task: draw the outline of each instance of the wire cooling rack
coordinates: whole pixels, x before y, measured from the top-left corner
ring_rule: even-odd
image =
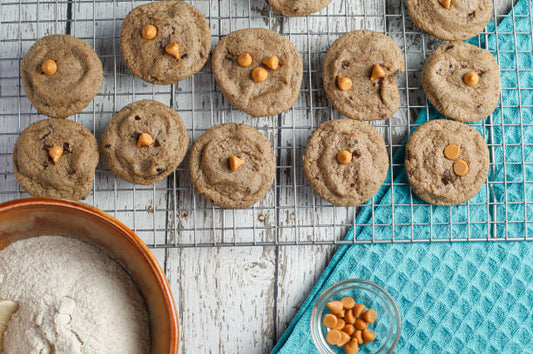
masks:
[[[373,216],[377,206],[374,200],[364,206],[355,208],[335,207],[316,196],[304,178],[301,159],[309,134],[324,120],[341,118],[327,101],[322,86],[321,73],[325,52],[335,39],[346,32],[358,29],[371,29],[391,36],[403,51],[407,72],[398,78],[402,101],[400,110],[388,121],[371,123],[384,135],[390,156],[399,148],[419,113],[429,109],[421,85],[421,71],[425,57],[442,42],[422,32],[412,23],[401,0],[335,0],[320,13],[300,18],[290,18],[273,14],[265,0],[191,0],[209,21],[214,46],[221,37],[237,29],[256,27],[271,29],[288,37],[301,52],[304,65],[302,89],[295,107],[279,116],[255,119],[231,107],[223,98],[211,72],[210,63],[192,77],[170,86],[156,86],[145,83],[131,74],[121,58],[119,38],[122,19],[141,1],[20,1],[2,0],[0,8],[0,108],[0,202],[28,196],[17,184],[12,168],[12,149],[19,133],[32,122],[45,118],[32,107],[21,86],[19,67],[21,59],[35,41],[45,35],[68,33],[88,41],[95,49],[104,66],[104,82],[100,93],[84,111],[71,118],[89,128],[99,139],[112,115],[128,103],[145,98],[155,99],[174,108],[184,120],[192,142],[213,125],[228,122],[241,122],[249,124],[263,132],[273,144],[277,157],[277,171],[274,185],[265,198],[253,207],[245,210],[229,210],[216,207],[193,190],[186,161],[167,179],[152,186],[136,186],[117,179],[102,162],[98,166],[92,194],[85,202],[109,212],[134,230],[151,248],[219,246],[334,244],[353,242],[391,242],[525,240],[533,239],[528,231],[533,223],[533,200],[527,195],[532,189],[533,161],[523,154],[525,141],[496,143],[488,141],[493,158],[497,149],[522,150],[522,155],[512,161],[497,163],[492,159],[491,169],[519,167],[525,171],[522,181],[488,181],[478,196],[463,206],[449,208],[449,218],[434,219],[436,209],[411,194],[407,200],[393,200],[387,205],[391,211],[387,222],[378,222]],[[518,108],[520,115],[515,122],[507,122],[494,116],[473,125],[486,134],[493,134],[494,129],[519,129],[523,136],[531,137],[532,116],[523,117],[522,110],[533,107],[520,101],[511,105],[501,104],[499,108]],[[490,195],[495,188],[507,188],[516,184],[522,188],[523,198],[520,202],[491,200]],[[344,236],[350,227],[365,227],[372,232],[368,238],[345,242]],[[511,8],[511,0],[494,2],[493,20],[498,24]],[[407,183],[396,178],[403,165],[394,163],[390,169],[389,188],[398,188]],[[372,212],[368,223],[356,224],[356,215],[364,210]],[[509,223],[523,224],[523,235],[508,234]],[[481,207],[486,211],[486,217],[474,221],[469,211]],[[466,208],[467,219],[454,220],[455,208]],[[518,94],[533,89],[526,81],[516,87],[502,87],[506,89],[518,88]],[[376,239],[373,232],[379,227],[386,227],[388,237]],[[428,227],[433,231],[428,235],[417,236],[416,227]],[[496,30],[482,32],[478,39],[480,46]],[[531,74],[531,68],[520,69],[516,66],[516,76]],[[517,51],[496,48],[496,57]],[[529,33],[511,33],[522,40],[532,37]]]

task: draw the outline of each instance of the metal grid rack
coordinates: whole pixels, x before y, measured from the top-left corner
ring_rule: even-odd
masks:
[[[491,164],[491,169],[521,167],[525,171],[523,181],[490,181],[482,188],[481,196],[458,208],[467,208],[468,220],[454,220],[454,207],[449,207],[449,220],[437,220],[433,218],[435,208],[410,195],[407,201],[392,200],[387,206],[392,209],[388,223],[378,223],[373,216],[377,206],[375,201],[358,208],[335,207],[316,196],[305,179],[301,159],[308,135],[324,120],[341,118],[327,101],[323,92],[321,74],[325,51],[337,37],[351,30],[371,29],[391,36],[403,51],[407,70],[398,80],[402,102],[400,110],[390,120],[372,123],[384,136],[391,156],[397,151],[421,110],[429,111],[421,85],[420,73],[425,57],[442,42],[422,32],[412,23],[402,1],[393,0],[335,0],[320,13],[300,18],[289,18],[274,14],[264,0],[191,0],[209,21],[214,46],[221,37],[237,29],[256,27],[271,29],[288,37],[301,52],[304,64],[304,78],[299,98],[294,108],[278,116],[254,119],[230,106],[223,98],[211,72],[210,63],[192,77],[171,86],[152,86],[133,76],[122,61],[119,42],[121,21],[130,10],[144,2],[117,0],[42,1],[36,0],[22,1],[2,0],[0,8],[0,42],[0,177],[0,202],[28,196],[19,188],[13,173],[11,151],[19,133],[32,122],[46,118],[36,111],[25,96],[18,73],[21,58],[38,38],[48,34],[69,33],[90,42],[102,60],[104,71],[104,84],[99,94],[84,111],[71,118],[86,126],[99,138],[112,115],[128,103],[145,98],[155,99],[174,108],[183,118],[192,142],[213,125],[226,122],[244,122],[260,130],[271,140],[278,158],[275,184],[264,199],[247,210],[229,210],[216,207],[193,190],[186,161],[167,179],[152,186],[136,186],[117,179],[103,163],[98,166],[92,195],[85,202],[109,212],[134,230],[151,248],[219,246],[334,244],[357,242],[398,242],[500,240],[533,240],[528,230],[533,224],[533,200],[525,194],[532,189],[533,162],[523,152],[527,142],[488,143],[492,156],[497,149],[522,150],[519,160]],[[520,119],[513,123],[493,116],[475,124],[484,134],[493,134],[494,130],[519,129],[523,137],[532,137],[533,121],[521,115],[522,109],[533,107],[519,101],[514,107],[520,111]],[[490,200],[493,188],[506,188],[515,184],[521,185],[524,199],[520,202]],[[343,239],[348,228],[368,226],[372,232],[368,238],[347,241]],[[495,0],[493,18],[498,24],[511,8],[511,1]],[[402,168],[402,162],[391,165],[389,185],[393,190],[407,183],[396,179]],[[480,206],[486,210],[486,220],[477,221],[470,218],[469,210]],[[524,235],[509,235],[507,229],[509,223],[524,224]],[[368,208],[372,215],[364,225],[356,224],[356,213]],[[416,237],[416,226],[429,226],[432,231],[429,235]],[[386,226],[389,237],[374,238],[374,231]],[[467,224],[468,234],[457,234],[455,225]],[[407,208],[411,217],[406,220],[399,217],[402,208]],[[485,31],[478,38],[478,44],[495,32]],[[530,74],[532,69],[517,69],[515,75]],[[518,82],[518,93],[532,89]],[[415,217],[419,210],[429,217],[421,221]],[[497,48],[496,57],[512,52]]]

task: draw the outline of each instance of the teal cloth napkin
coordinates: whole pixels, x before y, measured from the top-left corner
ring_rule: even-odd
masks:
[[[401,353],[428,352],[477,352],[533,353],[533,244],[529,242],[451,242],[351,245],[341,246],[274,349],[273,353],[317,353],[310,334],[310,321],[312,306],[323,291],[338,281],[351,278],[365,278],[382,285],[396,300],[402,316],[402,335],[395,352]],[[501,69],[502,97],[500,107],[485,122],[472,125],[486,137],[491,154],[489,181],[469,203],[452,207],[433,207],[412,196],[403,166],[395,168],[393,188],[386,182],[374,198],[374,206],[367,204],[357,217],[356,225],[363,225],[349,231],[346,239],[369,240],[390,240],[392,232],[396,240],[452,240],[523,237],[527,229],[529,238],[533,233],[533,105],[533,63],[530,0],[520,0],[513,9],[514,16],[507,16],[496,28],[492,22],[488,27],[487,33],[470,41],[491,50],[497,57]],[[432,108],[421,112],[413,126],[418,126],[429,119],[444,118]],[[401,165],[405,156],[401,148],[392,159]],[[390,225],[393,214],[395,227]]]

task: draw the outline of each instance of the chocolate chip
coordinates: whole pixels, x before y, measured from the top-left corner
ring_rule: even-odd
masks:
[[[245,189],[246,193],[251,193],[250,187],[249,189],[248,187]]]
[[[468,66],[465,64],[461,64],[461,68],[464,69]]]
[[[454,72],[455,68],[453,64],[450,64],[449,67],[449,72],[452,73]]]
[[[452,44],[453,45],[450,45],[445,48],[445,51],[451,50],[456,46]]]
[[[139,120],[141,120],[141,117],[137,115],[133,118],[138,121]]]
[[[468,14],[469,21],[470,20],[472,21],[476,16],[476,11],[472,11],[472,12]]]
[[[354,150],[352,153],[352,155],[355,159],[356,158],[360,157],[360,152],[358,150]]]
[[[343,60],[341,64],[342,69],[345,69],[350,66],[350,63],[347,61]]]
[[[181,56],[180,55],[180,59],[184,59],[188,57],[188,54],[186,53],[184,54]]]
[[[163,173],[164,171],[165,173],[165,170],[161,168],[156,168],[156,171],[158,175]]]
[[[154,143],[154,147],[160,147],[161,145],[158,139],[156,139]]]
[[[111,144],[105,144],[104,147],[108,149],[111,147]]]
[[[441,181],[444,185],[448,185],[450,182],[450,181],[447,177],[443,177],[442,176]]]
[[[159,80],[157,78],[152,76],[151,78],[150,76],[150,82],[153,83],[157,82]]]
[[[71,176],[75,174],[76,172],[73,170],[69,170],[68,173],[69,176]]]
[[[64,152],[71,153],[72,151],[70,147],[70,144],[67,142],[63,144],[63,148]]]
[[[43,165],[44,169],[45,169],[50,165],[46,162],[44,162]]]

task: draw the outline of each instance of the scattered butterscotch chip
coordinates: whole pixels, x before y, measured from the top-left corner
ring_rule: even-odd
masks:
[[[332,301],[326,304],[331,313],[336,314],[343,312],[343,306],[341,302],[339,301]]]
[[[355,304],[353,310],[354,316],[357,318],[359,318],[364,311],[365,311],[366,307],[364,304]]]
[[[451,0],[439,0],[439,3],[446,9],[450,9],[451,5]]]
[[[337,321],[337,317],[335,315],[331,314],[326,314],[323,319],[323,323],[326,327],[331,329],[335,329]]]
[[[349,164],[352,160],[352,156],[351,152],[346,150],[341,150],[343,151],[338,152],[337,157],[336,155],[337,161],[341,164]]]
[[[349,310],[347,309],[351,309],[355,306],[355,302],[353,298],[349,297],[344,297],[341,299],[341,303],[343,304],[344,309]],[[352,154],[348,151],[348,152],[350,155]]]
[[[332,330],[328,332],[326,336],[326,340],[329,344],[336,345],[341,339],[341,332],[337,330]]]
[[[179,44],[175,42],[174,42],[167,44],[165,47],[165,52],[168,54],[173,56],[177,59],[181,58],[180,57],[180,51]]]
[[[241,166],[244,164],[244,161],[238,157],[234,155],[233,155],[229,157],[229,167],[231,171],[235,171]]]
[[[337,344],[337,346],[341,347],[342,346],[349,342],[351,339],[351,337],[346,333],[342,331],[341,334],[341,338]]]
[[[360,318],[358,318],[355,322],[354,327],[359,330],[363,330],[367,328],[368,327],[368,323],[364,320]]]
[[[279,60],[277,56],[273,56],[263,60],[262,63],[269,68],[273,70],[275,70],[278,68],[279,64]]]
[[[157,34],[157,29],[154,25],[150,24],[148,24],[144,26],[141,33],[143,38],[149,40],[151,40],[155,38]]]
[[[368,343],[373,341],[376,339],[376,335],[374,331],[367,329],[366,329],[362,331],[362,336],[364,344],[368,344]]]
[[[340,90],[345,91],[350,89],[353,85],[352,81],[350,78],[344,77],[339,75],[338,77],[337,75],[337,85]]]
[[[253,61],[251,54],[247,53],[243,53],[239,55],[237,61],[240,67],[247,67],[251,65]]]
[[[463,76],[463,80],[466,85],[471,86],[475,86],[479,83],[480,79],[480,77],[476,72],[472,71],[469,72],[468,72]]]
[[[349,323],[350,324],[354,324],[356,319],[354,315],[352,310],[348,310],[347,309],[346,314],[344,317],[345,322]]]
[[[341,331],[344,327],[346,323],[345,322],[343,319],[340,319],[338,318],[334,328],[333,329]]]
[[[342,331],[348,334],[348,335],[352,335],[355,331],[355,326],[354,328],[353,324],[346,324],[343,329]]]
[[[368,323],[373,323],[376,319],[377,316],[375,311],[372,309],[368,309],[366,312],[361,315],[361,319]]]
[[[54,163],[57,163],[63,154],[63,152],[64,152],[62,147],[54,146],[48,150],[48,153],[50,157]]]
[[[345,310],[342,310],[342,311],[334,315],[338,316],[336,317],[342,319],[345,317]]]
[[[349,354],[354,354],[358,352],[359,350],[359,346],[356,340],[354,339],[353,339],[347,343],[344,348],[346,353]]]
[[[378,78],[382,78],[386,75],[385,71],[380,65],[376,64],[373,67],[371,76],[370,80],[372,81]]]
[[[264,222],[266,218],[265,215],[259,215],[258,219],[259,219],[260,222]]]
[[[139,137],[137,143],[137,144],[139,147],[144,146],[150,146],[154,141],[151,135],[147,133],[141,133]]]
[[[253,69],[251,74],[254,82],[258,83],[259,82],[265,81],[268,77],[268,72],[262,67],[257,67]]]
[[[469,169],[468,163],[466,161],[462,160],[456,160],[453,165],[453,169],[456,175],[461,176],[465,176]]]
[[[52,75],[56,73],[57,71],[57,64],[54,60],[48,59],[43,62],[41,68],[44,74],[48,75]]]
[[[358,344],[363,344],[363,337],[362,335],[363,331],[359,330],[358,330],[353,334],[353,338],[357,341]]]
[[[444,155],[447,159],[452,160],[454,160],[459,157],[460,153],[460,146],[454,144],[450,144],[446,146],[444,150]]]

